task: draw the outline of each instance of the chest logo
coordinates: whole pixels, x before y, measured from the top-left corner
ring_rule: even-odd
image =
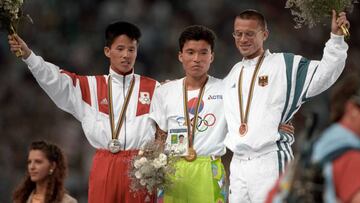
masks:
[[[151,100],[150,97],[150,93],[148,92],[140,92],[139,98],[139,102],[142,104],[145,104],[150,105]]]
[[[258,84],[263,87],[267,85],[268,85],[268,76],[266,75],[262,75],[264,76],[259,76],[258,79]]]
[[[105,98],[101,100],[100,104],[103,105],[108,105],[108,102],[106,98]]]
[[[223,99],[222,95],[209,95],[208,98],[208,100],[214,100],[219,99]]]

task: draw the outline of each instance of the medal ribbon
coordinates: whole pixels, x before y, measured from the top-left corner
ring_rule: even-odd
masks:
[[[110,74],[108,80],[108,83],[109,111],[110,116],[109,114],[110,125],[111,129],[112,139],[117,139],[123,122],[125,117],[127,107],[133,90],[135,81],[135,77],[133,76],[132,80],[131,80],[129,89],[126,95],[123,106],[122,107],[121,112],[119,116],[119,119],[115,130],[114,125],[114,114],[112,98],[112,78]]]
[[[238,95],[239,101],[240,113],[241,123],[245,123],[246,124],[248,120],[248,116],[253,95],[254,86],[256,78],[257,75],[263,61],[265,55],[265,51],[260,57],[257,62],[252,78],[250,88],[249,94],[246,107],[245,114],[244,116],[243,105],[243,97],[241,93],[242,89],[242,81],[244,65],[242,68],[238,81],[239,85],[238,86]]]
[[[183,83],[183,95],[184,101],[183,99],[184,107],[184,112],[186,125],[189,133],[189,148],[193,146],[193,142],[195,134],[198,117],[198,112],[200,104],[201,103],[205,88],[205,86],[208,80],[208,77],[207,77],[203,85],[202,85],[198,95],[198,100],[195,108],[194,117],[194,122],[192,127],[192,131],[190,131],[191,127],[189,115],[188,110],[187,101],[188,103],[187,87],[186,82],[186,78],[184,78]]]

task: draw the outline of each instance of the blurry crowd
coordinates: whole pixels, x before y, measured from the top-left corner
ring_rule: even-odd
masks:
[[[139,26],[143,31],[134,72],[152,77],[160,81],[181,77],[183,69],[177,59],[178,47],[177,38],[183,28],[192,24],[202,24],[214,30],[218,37],[215,49],[215,59],[209,74],[222,79],[240,58],[233,41],[232,32],[234,15],[247,8],[255,8],[266,15],[270,34],[266,47],[272,52],[280,51],[297,53],[312,59],[320,59],[325,42],[329,37],[329,25],[319,25],[312,29],[305,28],[295,29],[290,10],[284,8],[286,1],[234,0],[114,0],[45,0],[29,0],[24,3],[24,13],[30,15],[33,20],[33,24],[23,20],[19,26],[18,33],[28,44],[35,53],[67,70],[81,74],[102,74],[108,72],[109,65],[103,53],[104,41],[103,33],[106,25],[115,20],[129,21]],[[26,164],[27,148],[32,140],[46,139],[58,144],[65,151],[69,165],[69,176],[66,183],[67,189],[81,202],[86,202],[87,194],[87,183],[93,150],[87,142],[80,125],[73,117],[57,108],[40,88],[32,77],[24,63],[10,53],[5,32],[0,32],[0,186],[0,203],[9,202],[12,191],[23,175]],[[344,75],[360,67],[355,58],[360,56],[360,5],[356,4],[353,12],[348,17],[352,25],[347,62]],[[308,113],[316,112],[320,118],[318,128],[322,129],[328,122],[328,90],[305,106],[295,120],[296,133],[301,133]]]

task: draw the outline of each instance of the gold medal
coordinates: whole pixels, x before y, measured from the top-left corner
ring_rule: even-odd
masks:
[[[189,162],[190,162],[194,161],[197,157],[197,154],[194,148],[190,147],[188,149],[188,155],[184,157],[185,160]]]
[[[248,127],[246,123],[242,123],[239,128],[239,132],[241,137],[245,136],[246,132],[247,134],[248,128]]]
[[[194,117],[192,128],[191,127],[191,122],[189,116],[187,102],[188,102],[187,89],[185,78],[184,77],[183,84],[183,93],[184,113],[185,121],[187,128],[189,141],[188,146],[188,155],[184,157],[185,160],[190,162],[195,160],[197,156],[195,149],[193,147],[194,138],[197,124],[199,109],[202,98],[205,91],[205,86],[208,80],[208,76],[205,81],[202,85],[199,92],[198,99],[197,103],[195,108]]]

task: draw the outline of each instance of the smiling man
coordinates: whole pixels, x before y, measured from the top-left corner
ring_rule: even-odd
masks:
[[[224,116],[222,96],[222,81],[208,75],[209,68],[214,59],[215,34],[209,29],[203,26],[195,25],[186,28],[181,34],[179,40],[179,49],[178,58],[182,65],[185,71],[185,77],[180,79],[169,82],[156,89],[152,103],[150,116],[157,124],[159,128],[157,139],[161,141],[168,146],[177,143],[177,138],[181,135],[187,149],[183,154],[182,150],[179,156],[184,156],[176,164],[176,172],[174,182],[168,190],[165,190],[164,203],[171,203],[226,202],[225,184],[224,186],[225,174],[224,167],[221,162],[221,156],[225,154],[225,148],[223,142],[226,132],[226,125]],[[170,147],[175,153],[181,149],[174,149]]]
[[[230,167],[230,190],[229,199],[230,203],[246,202],[259,203],[264,202],[268,191],[282,172],[286,164],[293,159],[291,145],[294,141],[294,136],[290,133],[279,132],[279,125],[288,123],[304,102],[326,90],[337,80],[345,65],[348,46],[344,40],[340,27],[349,25],[344,12],[339,14],[333,13],[330,37],[325,46],[321,61],[307,59],[298,55],[287,53],[270,53],[263,45],[269,34],[264,16],[256,10],[246,10],[235,17],[233,35],[235,44],[243,58],[243,59],[234,66],[225,80],[224,96],[225,114],[229,131],[225,140],[225,145],[234,152]]]
[[[130,192],[130,181],[128,177],[128,169],[133,155],[137,154],[137,150],[149,140],[154,138],[155,126],[148,116],[151,100],[155,87],[159,84],[154,80],[133,73],[141,32],[135,25],[125,22],[116,22],[106,27],[104,54],[110,61],[109,75],[82,76],[62,70],[57,66],[45,61],[39,56],[35,55],[21,38],[17,36],[8,36],[10,48],[13,53],[21,50],[23,59],[39,84],[59,108],[71,114],[81,122],[84,132],[90,144],[97,149],[94,159],[89,180],[88,202],[93,203],[144,202],[146,197],[151,202],[156,201],[154,196],[148,198],[144,192],[136,195]]]

